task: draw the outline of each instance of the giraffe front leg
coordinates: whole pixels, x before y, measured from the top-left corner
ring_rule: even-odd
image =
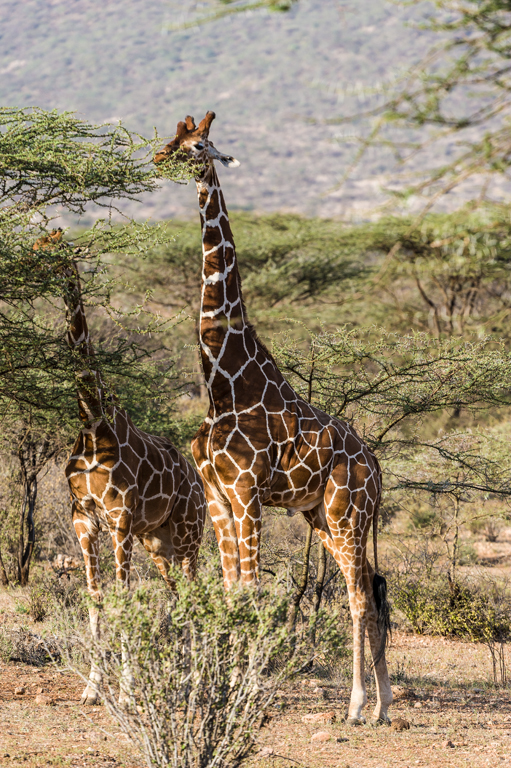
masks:
[[[237,537],[239,556],[241,583],[252,586],[258,586],[259,580],[260,534],[261,530],[262,508],[257,487],[245,491],[237,489],[231,494],[231,501]]]
[[[345,573],[348,589],[349,599],[353,625],[353,676],[352,689],[347,719],[347,723],[351,725],[365,724],[366,720],[361,712],[367,703],[367,697],[365,680],[364,644],[366,624],[365,596],[363,590],[348,581],[348,577]]]
[[[133,548],[132,515],[128,512],[123,512],[115,519],[115,527],[111,527],[111,533],[115,556],[117,585],[128,593],[130,586],[130,567]],[[122,669],[120,683],[119,704],[128,709],[134,705],[134,680],[131,668],[129,654],[129,644],[126,632],[121,632]]]
[[[220,552],[224,586],[227,590],[240,579],[240,561],[237,536],[233,513],[229,500],[221,496],[216,488],[204,481],[204,488],[209,512],[214,528]]]
[[[98,643],[100,639],[100,604],[102,597],[99,585],[100,572],[99,567],[99,557],[98,530],[78,503],[74,501],[73,508],[73,523],[83,554],[85,565],[88,591],[91,597],[98,605],[89,607],[89,620],[94,643]],[[99,692],[102,680],[101,670],[92,658],[89,678],[80,700],[80,704],[94,705],[99,703]]]

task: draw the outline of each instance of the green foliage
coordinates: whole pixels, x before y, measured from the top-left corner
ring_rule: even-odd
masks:
[[[415,507],[410,517],[409,525],[411,529],[419,528],[420,529],[425,529],[429,528],[437,522],[437,512],[433,509],[422,506]]]
[[[444,578],[433,579],[411,579],[395,585],[393,591],[393,604],[398,610],[402,611],[412,628],[419,634],[433,634],[467,639],[476,642],[487,642],[491,640],[502,642],[511,640],[511,620],[509,612],[509,595],[504,594],[494,585],[475,586],[449,582]]]
[[[86,204],[92,202],[108,207],[112,205],[112,199],[133,198],[142,192],[156,189],[156,172],[148,165],[159,138],[149,141],[129,131],[120,124],[116,126],[98,126],[89,124],[68,112],[2,107],[0,111],[1,148],[0,161],[0,199],[2,220],[6,219],[26,224],[28,211],[45,216],[46,206],[60,204],[73,213],[84,213]],[[9,201],[26,204],[12,206]],[[146,157],[139,156],[142,151]]]
[[[16,612],[23,615],[29,614],[30,610],[28,606],[24,603],[19,601],[16,603],[15,610]]]
[[[455,407],[474,409],[486,408],[488,404],[503,405],[508,403],[507,385],[511,361],[503,346],[490,339],[472,343],[451,339],[438,341],[425,334],[398,335],[389,333],[384,329],[352,330],[346,329],[310,333],[307,347],[287,334],[277,337],[273,347],[273,353],[279,365],[299,393],[306,399],[334,416],[355,420],[359,424],[366,424],[367,438],[377,450],[383,448],[386,441],[395,442],[397,426],[414,421],[425,415]]]
[[[369,136],[360,140],[361,153],[376,145],[392,148],[405,171],[391,179],[396,197],[406,200],[412,195],[427,195],[431,200],[425,207],[426,211],[441,197],[469,180],[471,200],[476,205],[490,199],[501,200],[500,184],[506,181],[510,165],[508,116],[510,104],[511,25],[508,0],[435,0],[434,7],[430,4],[420,29],[434,34],[436,40],[422,60],[414,66],[408,68],[392,86],[389,98],[380,99],[367,113],[374,119]],[[424,7],[422,0],[402,0],[402,5]]]
[[[502,322],[506,314],[510,285],[511,231],[509,225],[509,212],[506,206],[486,206],[475,212],[468,207],[449,214],[429,215],[420,222],[410,217],[384,218],[374,224],[360,228],[360,248],[393,255],[386,258],[377,276],[375,288],[383,288],[404,326],[411,323],[439,337],[485,335],[488,330],[508,338],[507,322]]]
[[[84,290],[85,300],[109,309],[111,318],[119,325],[132,320],[110,307],[111,282],[103,273],[104,255],[120,250],[138,256],[148,247],[162,241],[164,236],[162,227],[130,223],[115,227],[110,218],[99,220],[72,245],[63,243],[62,247],[33,249],[35,239],[47,230],[57,211],[81,215],[91,203],[108,209],[109,217],[119,200],[132,199],[141,193],[155,191],[161,170],[157,171],[152,162],[154,148],[162,143],[159,137],[148,141],[121,126],[94,126],[69,113],[36,109],[1,108],[0,114],[0,315],[0,414],[17,414],[30,407],[35,415],[58,411],[60,419],[69,418],[71,396],[74,392],[74,371],[61,326],[54,327],[56,312],[62,314],[62,266],[72,259],[84,260],[90,277]],[[140,358],[147,353],[124,335],[110,340],[103,350],[98,343],[99,363],[105,367],[105,378],[135,375]],[[186,164],[174,167],[165,168],[165,175],[176,180],[191,177]],[[144,319],[144,307],[139,307],[132,313],[139,321]],[[147,330],[156,330],[159,324],[152,319]]]
[[[364,262],[359,261],[365,245],[355,246],[358,230],[354,231],[335,221],[305,218],[289,214],[255,215],[236,212],[229,216],[235,239],[237,256],[243,280],[243,292],[252,312],[261,313],[263,308],[267,312],[279,305],[297,304],[313,300],[330,301],[334,292],[366,273]],[[131,275],[136,282],[140,298],[148,288],[153,291],[158,306],[168,307],[173,313],[184,307],[191,309],[197,321],[200,302],[199,286],[202,268],[202,245],[200,228],[196,222],[172,221],[166,223],[168,240],[161,246],[149,250],[144,261],[119,256],[115,263]]]

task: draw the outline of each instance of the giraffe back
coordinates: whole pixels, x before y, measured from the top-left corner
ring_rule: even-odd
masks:
[[[164,524],[169,517],[178,497],[192,493],[193,487],[199,498],[203,488],[201,479],[196,471],[167,439],[148,434],[135,426],[125,410],[110,406],[105,418],[96,422],[80,431],[66,468],[66,474],[72,496],[101,522],[110,525],[114,517],[128,510],[133,516],[133,533],[137,535],[150,531]]]

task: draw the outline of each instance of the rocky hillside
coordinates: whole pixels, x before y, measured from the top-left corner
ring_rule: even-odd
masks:
[[[388,81],[418,57],[428,43],[420,32],[405,24],[412,11],[382,0],[343,2],[336,0],[302,0],[288,13],[255,12],[176,32],[169,27],[181,18],[183,2],[159,0],[31,0],[0,0],[0,104],[75,110],[91,121],[123,120],[129,128],[148,134],[155,125],[161,134],[172,134],[177,121],[189,113],[199,117],[210,108],[218,113],[212,136],[221,150],[234,154],[242,163],[240,170],[223,172],[230,209],[285,210],[325,216],[351,215],[375,199],[390,160],[381,154],[372,155],[343,190],[332,192],[350,160],[354,146],[345,143],[346,134],[362,129],[356,125],[341,128],[324,120],[356,111],[364,101],[363,88]],[[195,212],[194,190],[171,186],[137,208],[137,215],[180,216]]]

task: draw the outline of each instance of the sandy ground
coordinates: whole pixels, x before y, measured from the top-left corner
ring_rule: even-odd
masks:
[[[391,709],[392,719],[402,718],[410,724],[409,730],[397,731],[385,726],[348,727],[344,721],[349,695],[349,682],[344,678],[338,682],[311,677],[305,677],[283,691],[258,739],[258,753],[247,764],[264,768],[281,768],[298,765],[313,768],[386,768],[392,766],[439,766],[453,768],[488,766],[511,766],[511,688],[494,688],[492,681],[491,662],[488,651],[484,646],[394,632],[392,644],[388,652],[389,668],[398,696]],[[142,768],[146,763],[120,731],[103,707],[80,707],[79,702],[83,684],[76,676],[49,665],[38,667],[11,661],[0,663],[0,765],[51,766],[123,766],[127,768]],[[0,629],[22,623],[32,631],[40,631],[27,615],[20,616],[16,592],[0,592]],[[303,722],[304,716],[316,713],[333,713],[334,722]],[[374,703],[374,687],[370,682],[368,716]],[[511,670],[511,651],[507,649],[507,667]],[[313,737],[322,731],[324,742]],[[37,703],[36,696],[43,696],[45,702]]]

